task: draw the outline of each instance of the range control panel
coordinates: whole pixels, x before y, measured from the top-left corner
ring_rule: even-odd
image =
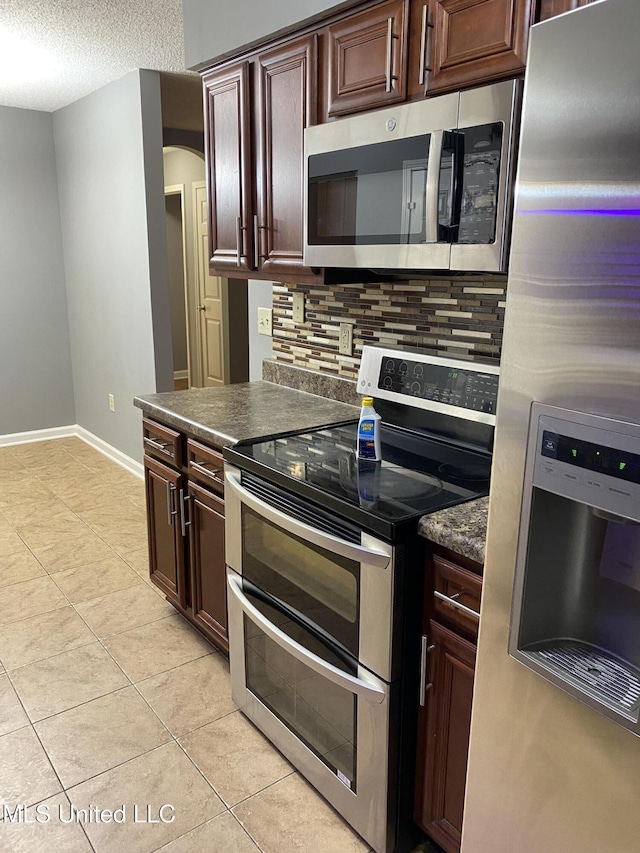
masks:
[[[378,387],[383,390],[394,392],[398,394],[450,405],[488,414],[495,414],[498,389],[498,375],[482,371],[470,365],[428,363],[407,358],[386,355],[382,360],[378,381]]]

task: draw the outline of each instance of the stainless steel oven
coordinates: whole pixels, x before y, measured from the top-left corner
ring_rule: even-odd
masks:
[[[241,474],[239,470],[227,464],[225,490],[227,545],[229,634],[233,698],[240,707],[367,841],[380,851],[386,848],[389,790],[393,780],[388,772],[391,720],[397,712],[397,690],[394,684],[393,637],[399,627],[399,600],[394,594],[394,548],[347,523],[316,518],[310,524],[304,505],[275,486]]]
[[[357,387],[363,393],[374,395],[381,418],[381,462],[358,461],[355,452],[358,420],[225,449],[226,550],[230,665],[233,697],[241,709],[378,853],[403,853],[414,848],[412,805],[420,672],[420,627],[424,559],[416,522],[426,513],[488,494],[498,369],[420,353],[365,347]]]

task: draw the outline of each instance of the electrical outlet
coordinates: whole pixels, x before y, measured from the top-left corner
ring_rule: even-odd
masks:
[[[305,294],[301,292],[294,292],[293,297],[293,321],[297,324],[303,324],[305,321]]]
[[[351,323],[341,323],[339,331],[339,353],[345,355],[352,355],[353,339],[353,328]]]
[[[258,307],[258,332],[263,335],[272,336],[272,309],[270,308]]]
[[[111,412],[115,412],[115,402],[114,395],[110,393],[109,393],[108,397],[109,403],[109,408]]]

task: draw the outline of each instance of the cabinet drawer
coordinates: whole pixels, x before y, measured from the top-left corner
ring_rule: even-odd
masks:
[[[482,578],[467,570],[435,554],[433,558],[434,572],[434,612],[442,621],[456,627],[464,629],[469,632],[475,637],[478,631],[482,586]]]
[[[190,479],[207,487],[218,493],[223,495],[224,485],[223,462],[222,454],[189,438],[187,442],[187,459],[188,475]]]
[[[183,460],[182,448],[183,444],[183,436],[178,432],[166,426],[157,423],[147,418],[143,418],[143,442],[145,453],[162,461],[167,462],[177,468],[181,468]]]

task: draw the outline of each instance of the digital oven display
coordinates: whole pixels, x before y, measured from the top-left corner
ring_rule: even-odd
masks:
[[[415,397],[483,412],[494,414],[498,388],[498,376],[465,368],[453,368],[449,366],[429,364],[402,358],[384,357],[382,363],[378,383],[379,388],[407,396]]]
[[[545,430],[542,437],[541,454],[546,457],[584,469],[601,473],[622,480],[634,483],[640,483],[640,455],[565,436]]]

